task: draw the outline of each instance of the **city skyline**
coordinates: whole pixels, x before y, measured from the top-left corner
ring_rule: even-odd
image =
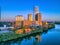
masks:
[[[10,20],[8,21],[13,20],[14,20],[16,15],[23,15],[26,19],[28,16],[27,15],[31,13],[32,15],[33,13],[34,7],[36,4],[39,8],[39,12],[40,11],[42,15],[42,19],[45,21],[60,21],[59,19],[60,17],[60,2],[59,4],[60,1],[58,0],[44,0],[46,1],[42,0],[44,1],[40,0],[12,0],[14,1],[10,0],[9,1],[7,0],[0,0],[1,4],[0,2],[1,6],[1,14],[2,18],[1,16],[2,20],[6,21],[4,20]],[[13,17],[13,18],[12,19],[12,17]]]

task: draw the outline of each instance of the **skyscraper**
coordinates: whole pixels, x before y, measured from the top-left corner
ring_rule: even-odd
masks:
[[[24,17],[22,15],[18,15],[14,18],[16,18],[16,21],[24,21]]]
[[[20,28],[24,26],[24,17],[21,15],[19,15],[15,17],[16,19],[16,27],[19,27]]]
[[[34,23],[39,26],[42,26],[42,16],[40,12],[39,13],[39,9],[38,6],[35,6],[34,9],[34,18],[33,16],[34,20]]]
[[[42,17],[41,13],[37,13],[35,16],[35,23],[40,26],[42,26]]]
[[[32,18],[32,14],[28,14],[28,21],[33,21]]]
[[[34,16],[33,17],[35,22],[35,16],[38,12],[39,14],[39,10],[38,6],[35,6],[34,9]]]

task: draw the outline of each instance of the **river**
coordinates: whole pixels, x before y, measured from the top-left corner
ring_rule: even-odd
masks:
[[[41,35],[37,34],[34,36],[30,36],[25,38],[19,39],[12,41],[1,43],[1,45],[4,45],[2,44],[7,45],[60,45],[60,25],[57,25],[56,23],[55,28],[51,29],[50,29],[46,32],[42,33]]]

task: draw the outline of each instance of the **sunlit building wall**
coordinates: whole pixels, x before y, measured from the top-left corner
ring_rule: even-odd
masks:
[[[29,25],[29,21],[28,20],[24,20],[24,26],[28,26]]]
[[[17,17],[16,15],[16,21],[24,21],[24,17],[22,15],[18,15]]]
[[[15,17],[16,21],[16,27],[23,27],[24,23],[24,17],[21,15],[19,15]]]
[[[32,14],[28,14],[28,21],[33,21],[32,16]]]
[[[41,13],[37,13],[35,16],[35,22],[38,26],[42,26],[42,17]]]
[[[32,26],[33,22],[33,21],[24,20],[24,26]]]

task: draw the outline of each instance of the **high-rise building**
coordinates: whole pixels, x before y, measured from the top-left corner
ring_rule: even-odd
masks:
[[[34,16],[33,17],[35,22],[35,16],[38,12],[39,14],[39,10],[38,6],[35,6],[34,9]]]
[[[42,18],[41,13],[37,13],[35,16],[35,23],[40,26],[42,26]]]
[[[33,21],[32,16],[32,14],[28,14],[28,21]]]
[[[16,27],[19,27],[20,28],[24,26],[24,17],[21,15],[19,15],[15,17],[16,19]]]
[[[15,17],[16,19],[16,21],[24,21],[24,17],[21,15],[19,15]]]
[[[38,6],[35,6],[34,9],[34,14],[33,19],[34,17],[34,22],[37,26],[38,25],[42,26],[42,17],[40,12],[39,14],[39,10]]]

